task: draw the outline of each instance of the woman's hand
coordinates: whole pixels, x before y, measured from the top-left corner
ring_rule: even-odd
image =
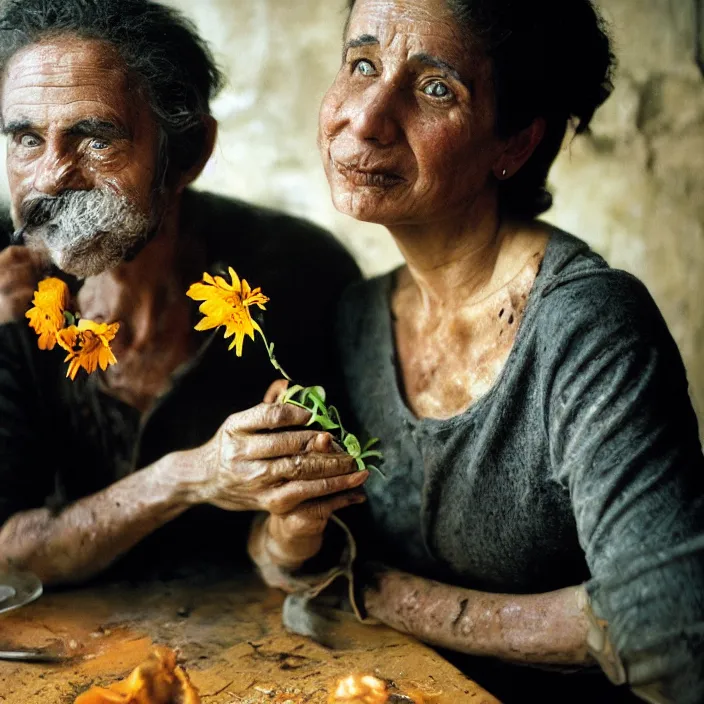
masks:
[[[10,246],[0,252],[0,324],[6,323],[21,319],[29,308],[41,274],[41,268],[35,254],[25,247],[17,246]]]
[[[304,503],[356,488],[363,483],[367,473],[357,473],[353,458],[337,449],[330,433],[300,428],[311,418],[308,411],[289,404],[264,403],[229,417],[209,442],[198,448],[179,453],[177,474],[181,488],[190,504],[208,503],[226,510],[253,510],[285,516]]]
[[[349,477],[349,487],[341,492],[330,495],[324,495],[304,501],[291,510],[284,511],[270,510],[266,519],[255,521],[249,541],[249,550],[251,556],[261,569],[272,564],[286,568],[295,568],[318,553],[322,545],[324,532],[333,513],[347,506],[364,502],[366,498],[360,486],[368,479],[369,472],[354,471]],[[275,382],[270,386],[264,397],[265,403],[274,404],[281,399],[288,386],[288,382],[282,379]],[[350,457],[333,439],[328,433],[318,433],[324,440],[319,440],[321,447],[324,441],[324,452]]]
[[[367,499],[360,487],[328,498],[308,501],[290,512],[281,515],[271,514],[263,526],[265,546],[272,560],[281,566],[297,566],[316,555],[321,548],[326,527],[333,513],[350,505],[362,503]],[[369,472],[357,472],[358,480],[361,485],[368,478]]]

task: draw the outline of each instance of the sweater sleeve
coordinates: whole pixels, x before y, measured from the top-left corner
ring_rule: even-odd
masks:
[[[48,419],[42,421],[39,416],[39,400],[42,390],[37,370],[32,362],[31,341],[25,331],[15,324],[0,325],[0,527],[16,512],[42,507],[53,491],[53,468],[46,460],[52,452],[42,453],[42,426]],[[63,448],[53,448],[59,455]]]
[[[685,371],[678,351],[654,302],[640,282],[621,272],[606,270],[556,289],[547,297],[549,324],[543,345],[552,345],[552,366],[546,386],[546,423],[554,478],[569,491],[579,536],[593,578],[586,584],[595,614],[608,623],[608,636],[635,691],[656,701],[704,702],[704,464],[695,415],[689,398]]]

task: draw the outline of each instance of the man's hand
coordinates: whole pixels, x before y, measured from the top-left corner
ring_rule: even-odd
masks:
[[[37,284],[41,277],[41,267],[36,255],[25,247],[15,246],[10,246],[0,252],[0,324],[22,319],[30,306]]]
[[[301,428],[311,418],[308,411],[289,404],[265,403],[229,417],[209,442],[198,448],[180,453],[178,478],[190,504],[209,503],[225,510],[255,510],[285,516],[307,502],[313,516],[320,499],[358,488],[367,478],[368,472],[356,472],[355,460],[336,446],[330,433]]]

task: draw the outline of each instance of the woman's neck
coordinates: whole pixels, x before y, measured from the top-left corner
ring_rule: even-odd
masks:
[[[500,261],[500,253],[511,236],[512,228],[503,223],[495,207],[474,208],[471,212],[420,225],[409,225],[388,227],[406,261],[407,268],[398,287],[413,286],[417,288],[424,309],[449,305],[465,304],[480,300],[491,291],[495,281],[503,276],[508,262]]]

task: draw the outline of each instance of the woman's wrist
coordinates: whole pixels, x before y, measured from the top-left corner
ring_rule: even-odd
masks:
[[[277,565],[291,569],[296,569],[319,552],[323,542],[323,533],[319,534],[300,536],[292,536],[286,533],[284,522],[273,515],[269,515],[264,524],[263,530],[265,537],[264,547],[271,558]]]

